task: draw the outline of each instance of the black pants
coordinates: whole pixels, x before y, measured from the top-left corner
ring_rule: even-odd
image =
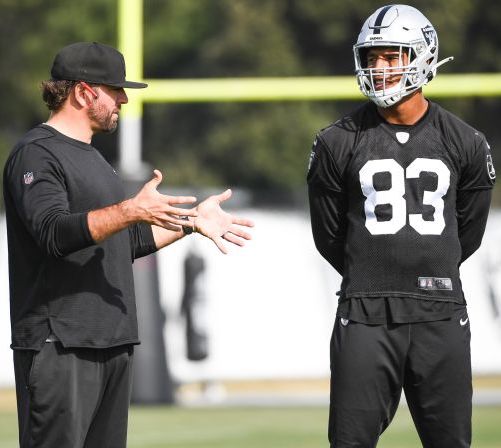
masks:
[[[40,352],[14,350],[14,360],[18,413],[20,448],[125,448],[126,444],[128,411],[132,379],[133,346],[126,346],[104,349],[86,349],[82,348],[66,349],[58,342],[46,343]]]
[[[466,310],[462,309],[456,313],[452,319],[434,322],[384,325],[368,325],[336,320],[331,342],[331,399],[329,422],[329,439],[331,447],[340,448],[350,447],[371,448],[376,446],[379,437],[390,423],[397,408],[403,388],[409,408],[424,448],[467,448],[471,443],[472,386],[471,381],[470,330]]]

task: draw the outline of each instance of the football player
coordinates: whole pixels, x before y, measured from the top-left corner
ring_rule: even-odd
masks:
[[[424,96],[421,88],[436,76],[438,67],[453,58],[438,61],[438,39],[434,27],[420,11],[407,5],[389,5],[377,9],[365,22],[353,48],[357,81],[362,92],[370,100],[353,112],[319,132],[313,144],[308,179],[312,230],[316,246],[321,254],[342,276],[337,315],[331,342],[331,384],[329,434],[331,447],[373,447],[394,416],[403,389],[423,447],[458,448],[470,446],[472,397],[469,320],[458,267],[479,247],[485,228],[495,176],[490,149],[484,135]]]

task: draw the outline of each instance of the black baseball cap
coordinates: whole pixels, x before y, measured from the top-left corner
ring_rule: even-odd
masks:
[[[143,88],[148,87],[146,83],[127,81],[125,78],[126,74],[124,57],[120,52],[111,46],[95,42],[78,42],[69,45],[60,50],[54,60],[51,71],[51,76],[53,80],[64,80],[83,81],[91,83],[108,85],[113,87],[134,88]]]

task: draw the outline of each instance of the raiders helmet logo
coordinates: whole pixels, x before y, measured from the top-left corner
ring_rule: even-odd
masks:
[[[431,25],[429,25],[421,29],[422,32],[428,46],[430,46],[433,42],[435,45],[436,41],[436,33],[434,29]]]

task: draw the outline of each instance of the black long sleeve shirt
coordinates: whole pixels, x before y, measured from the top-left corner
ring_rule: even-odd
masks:
[[[314,239],[319,252],[343,276],[338,311],[339,316],[368,323],[405,322],[442,319],[450,316],[454,308],[465,304],[459,276],[459,265],[479,247],[485,228],[495,176],[489,147],[484,136],[433,102],[424,117],[414,126],[391,126],[383,120],[372,103],[367,103],[357,111],[321,131],[315,139],[308,178],[311,220]]]
[[[27,133],[15,147],[6,163],[4,171],[4,196],[8,233],[10,302],[13,349],[40,349],[49,333],[54,333],[65,347],[82,347],[99,348],[138,343],[137,321],[132,270],[133,259],[156,251],[151,226],[144,224],[130,226],[98,244],[93,241],[87,223],[87,212],[117,203],[125,199],[122,183],[113,169],[94,147],[66,136],[46,125],[39,125]]]

